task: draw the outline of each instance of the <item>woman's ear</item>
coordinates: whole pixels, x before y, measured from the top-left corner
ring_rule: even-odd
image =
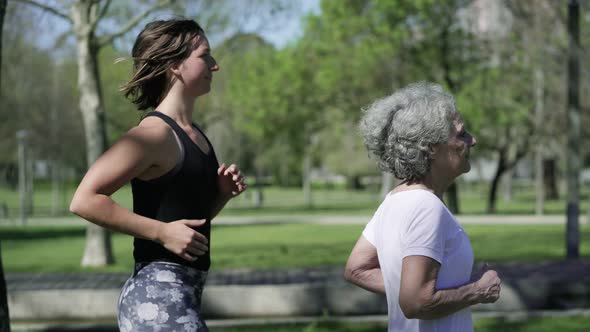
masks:
[[[430,155],[430,159],[435,159],[437,155],[439,149],[439,145],[437,143],[436,145],[432,145],[428,147],[429,155]]]
[[[181,74],[180,70],[181,64],[182,66],[182,61],[178,61],[171,65],[171,67],[169,69],[170,73],[173,75],[171,76],[180,77]]]

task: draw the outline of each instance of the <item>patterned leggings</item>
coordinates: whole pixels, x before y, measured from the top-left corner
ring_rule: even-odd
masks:
[[[207,276],[207,272],[170,262],[157,261],[146,263],[136,263],[134,274],[124,284],[118,303],[118,324],[121,332],[149,331],[184,332],[208,332],[208,328],[201,317],[200,308],[202,290]]]

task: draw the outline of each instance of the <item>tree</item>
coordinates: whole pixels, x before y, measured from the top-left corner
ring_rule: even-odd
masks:
[[[545,199],[554,200],[559,198],[557,187],[557,160],[562,150],[562,140],[565,129],[562,123],[565,117],[562,106],[565,102],[565,96],[562,87],[563,59],[567,54],[567,32],[565,28],[564,8],[562,4],[549,1],[538,1],[534,3],[519,1],[505,1],[507,7],[515,18],[513,27],[522,33],[525,61],[530,62],[534,75],[535,105],[535,129],[534,138],[535,146],[536,210],[537,215],[543,213]],[[547,34],[548,29],[551,33]]]
[[[579,4],[577,0],[570,0],[568,6],[568,26],[569,46],[568,69],[568,92],[567,107],[568,111],[567,160],[567,186],[568,190],[567,201],[566,249],[568,259],[579,259],[579,189],[580,155],[579,147],[580,135],[580,98],[579,93],[580,79],[580,53]]]
[[[365,189],[361,181],[362,176],[373,175],[377,172],[375,162],[366,157],[368,155],[361,136],[358,133],[357,123],[350,120],[341,119],[342,114],[337,112],[332,112],[331,122],[327,122],[326,127],[320,133],[320,148],[323,165],[333,172],[346,176],[348,189],[357,190]],[[387,193],[392,189],[389,187]]]
[[[487,213],[495,213],[499,181],[504,173],[515,166],[529,151],[534,128],[532,119],[533,105],[533,87],[517,83],[533,75],[518,59],[511,61],[503,56],[499,63],[482,68],[475,79],[457,96],[458,106],[470,128],[475,134],[478,141],[477,149],[495,154],[497,158],[497,167],[491,182],[488,196]],[[506,55],[512,52],[507,50]]]
[[[310,51],[315,53],[318,60],[314,66],[314,90],[309,92],[315,95],[315,110],[321,109],[324,117],[319,127],[321,140],[334,140],[332,145],[329,141],[320,143],[321,154],[324,158],[324,165],[328,165],[334,171],[345,171],[352,183],[361,175],[375,172],[376,168],[363,165],[367,155],[363,148],[357,151],[352,135],[358,136],[356,132],[356,125],[361,115],[361,108],[376,99],[391,93],[395,89],[415,80],[414,66],[410,62],[409,46],[414,42],[412,19],[422,2],[392,1],[323,1],[321,15],[308,17],[303,39],[311,44]],[[382,172],[382,181],[384,190],[389,191],[393,183],[392,178],[388,173]],[[349,142],[345,148],[336,146],[340,139]],[[336,166],[334,161],[342,158],[348,162]],[[351,157],[349,153],[359,153],[359,159]],[[349,129],[344,133],[337,128],[343,126]],[[362,163],[351,163],[350,159],[362,160]],[[343,137],[333,137],[339,132],[343,133]],[[340,125],[333,123],[340,120]]]
[[[425,79],[442,83],[455,97],[468,84],[473,76],[473,72],[480,60],[476,41],[474,36],[470,34],[461,20],[461,13],[472,2],[468,0],[446,0],[442,1],[424,2],[417,13],[414,24],[416,29],[423,35],[412,47],[412,53],[416,61],[416,65]],[[450,210],[454,213],[460,213],[458,182],[454,181],[446,191],[446,202]]]
[[[283,65],[276,50],[270,45],[253,35],[248,36],[236,36],[227,44],[244,51],[239,58],[234,58],[229,62],[227,71],[235,70],[227,82],[225,87],[228,99],[231,104],[233,128],[240,141],[242,151],[240,161],[248,169],[254,173],[255,203],[257,207],[262,207],[262,186],[263,176],[268,166],[266,159],[271,147],[279,142],[277,128],[284,123],[283,117],[287,103],[279,95],[275,94],[276,88],[281,86],[281,69]],[[258,45],[253,48],[249,45]]]
[[[71,24],[76,41],[78,69],[78,87],[80,95],[79,106],[82,115],[85,132],[87,166],[92,165],[106,149],[107,145],[106,123],[104,106],[100,82],[98,63],[98,54],[101,49],[123,35],[134,27],[152,12],[170,5],[172,0],[160,0],[134,16],[122,27],[117,31],[99,36],[97,32],[100,23],[106,16],[112,1],[97,1],[77,0],[66,3],[62,6],[57,5],[51,6],[32,0],[16,0],[37,7],[62,19]],[[82,266],[103,266],[113,262],[112,248],[110,232],[96,225],[89,223],[87,227],[86,246],[82,261]]]
[[[9,310],[7,300],[7,291],[3,268],[1,248],[1,243],[0,245],[0,332],[10,332],[10,327]],[[0,0],[0,71],[2,66],[2,35],[4,23],[4,18],[6,11],[7,0]],[[0,99],[2,99],[2,95],[1,80],[0,81]],[[1,76],[1,70],[0,72],[0,78]]]

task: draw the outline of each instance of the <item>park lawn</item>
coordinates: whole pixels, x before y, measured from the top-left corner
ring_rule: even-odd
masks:
[[[353,246],[363,229],[363,225],[275,224],[265,225],[214,225],[211,240],[213,270],[232,268],[260,268],[264,269],[279,268],[331,266],[343,266]],[[79,266],[84,246],[85,227],[78,226],[1,226],[0,231],[4,267],[6,272],[109,271],[129,272],[132,266],[132,238],[125,235],[117,234],[113,236],[113,245],[116,264],[107,268],[95,269],[83,268]],[[477,261],[496,262],[510,262],[517,261],[528,262],[554,260],[561,260],[564,256],[564,226],[558,225],[466,225],[465,228],[470,237]],[[590,257],[590,247],[582,241],[581,254],[586,259]],[[587,239],[590,234],[590,226],[581,225],[581,239]]]
[[[264,203],[262,208],[253,207],[252,198],[254,189],[252,188],[231,201],[221,214],[226,215],[238,215],[242,216],[271,215],[290,213],[322,215],[331,214],[349,214],[370,216],[381,202],[379,191],[375,185],[364,190],[349,190],[342,188],[316,188],[312,189],[313,205],[309,207],[304,205],[302,189],[297,187],[284,187],[270,186],[264,188]],[[498,194],[496,210],[498,214],[535,214],[535,196],[533,188],[529,185],[515,185],[513,192],[513,201],[507,202]],[[488,184],[482,184],[460,183],[459,189],[460,207],[462,214],[486,214],[486,208]],[[34,216],[48,216],[51,210],[51,186],[47,183],[41,182],[35,185],[34,196]],[[8,208],[11,218],[15,219],[18,215],[19,199],[18,192],[0,186],[0,204],[4,203]],[[76,185],[72,183],[67,185],[58,201],[60,205],[58,209],[63,216],[68,214],[67,209]],[[130,186],[125,186],[112,196],[118,203],[127,208],[131,209],[132,205],[131,190]],[[563,214],[566,206],[563,194],[561,200],[546,201],[544,213],[549,214]],[[588,188],[583,185],[580,202],[580,211],[586,211],[588,202],[587,195]]]
[[[301,188],[291,187],[268,187],[263,190],[264,198],[263,208],[254,208],[252,201],[253,189],[233,199],[223,211],[224,215],[239,215],[243,216],[276,214],[296,212],[303,212],[313,214],[332,214],[340,212],[348,214],[352,213],[358,215],[369,215],[376,209],[380,202],[379,193],[371,190],[358,191],[341,189],[313,189],[313,196],[314,204],[310,207],[304,206],[303,194]],[[48,216],[51,210],[52,195],[50,185],[43,183],[35,188],[33,196],[34,206],[33,212],[35,216]],[[11,218],[17,218],[19,211],[19,193],[15,191],[0,186],[0,204],[4,203],[8,208]],[[112,195],[114,200],[125,208],[132,209],[132,202],[131,187],[128,184]],[[66,188],[59,199],[59,210],[61,215],[68,215],[68,206],[76,188],[72,185]]]
[[[503,319],[479,319],[474,321],[475,332],[552,332],[556,331],[565,332],[569,332],[586,331],[590,325],[590,317],[586,316],[575,316],[571,317],[557,317],[535,318],[520,320],[510,321]],[[211,332],[302,332],[326,332],[330,331],[347,332],[382,332],[387,330],[386,324],[376,323],[354,323],[324,322],[320,323],[314,322],[315,323],[283,325],[230,328],[210,328]]]

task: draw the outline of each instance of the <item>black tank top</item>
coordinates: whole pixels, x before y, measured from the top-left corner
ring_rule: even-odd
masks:
[[[213,205],[218,196],[217,171],[219,165],[212,146],[205,134],[196,125],[192,124],[205,138],[209,147],[209,153],[205,154],[190,138],[173,119],[160,112],[152,112],[146,116],[157,116],[163,120],[173,129],[180,141],[184,151],[182,160],[173,170],[156,179],[145,181],[136,178],[131,181],[133,197],[133,211],[137,214],[164,222],[170,222],[182,219],[206,219],[206,223],[193,229],[210,239],[210,222],[212,217]],[[148,262],[156,260],[165,260],[207,271],[210,266],[210,250],[193,262],[189,262],[172,253],[156,242],[143,239],[134,238],[134,258],[136,262]]]

